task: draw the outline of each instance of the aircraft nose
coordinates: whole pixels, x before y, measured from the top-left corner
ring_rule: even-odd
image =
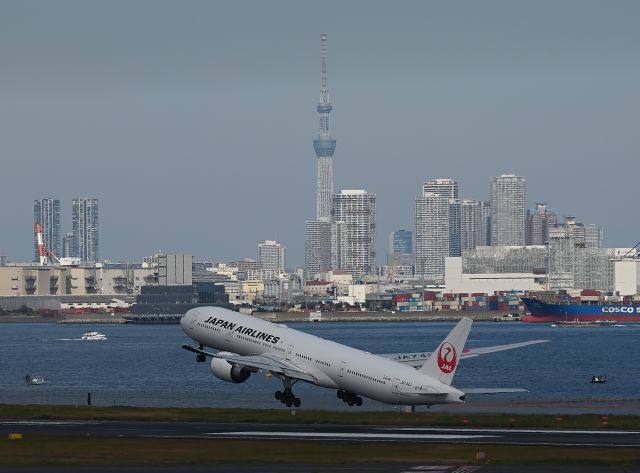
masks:
[[[188,333],[189,331],[193,329],[195,322],[196,315],[194,311],[193,310],[189,310],[186,314],[181,317],[180,322],[181,328],[182,328],[184,332]]]

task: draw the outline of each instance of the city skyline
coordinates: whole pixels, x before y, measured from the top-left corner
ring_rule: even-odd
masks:
[[[46,194],[65,202],[85,193],[100,199],[100,257],[134,260],[158,250],[186,252],[208,260],[230,260],[250,255],[257,242],[273,238],[287,246],[288,267],[303,265],[304,222],[316,213],[313,184],[317,159],[309,145],[317,125],[318,35],[326,32],[331,40],[331,93],[338,105],[331,116],[341,151],[334,168],[334,189],[363,188],[376,195],[377,263],[384,263],[386,235],[396,228],[412,228],[413,202],[423,181],[450,175],[460,183],[460,198],[489,201],[489,177],[509,172],[527,178],[526,209],[544,200],[561,216],[571,215],[604,228],[605,247],[632,247],[640,238],[640,224],[621,210],[634,207],[634,177],[639,169],[634,117],[640,103],[635,85],[640,77],[637,51],[640,39],[636,26],[640,5],[620,1],[616,10],[594,2],[511,4],[503,1],[449,5],[409,3],[401,7],[374,3],[367,23],[359,22],[362,4],[328,3],[331,18],[316,26],[308,23],[308,7],[277,2],[273,5],[251,4],[252,16],[236,5],[198,5],[188,11],[163,3],[138,3],[127,8],[129,22],[120,23],[125,3],[95,4],[62,1],[41,6],[42,16],[21,3],[8,4],[0,23],[0,58],[7,67],[0,95],[6,105],[0,113],[0,124],[6,137],[0,149],[9,170],[0,194],[1,248],[12,261],[30,261],[33,252],[30,200]],[[31,192],[24,197],[27,175]],[[474,20],[460,24],[460,15]]]

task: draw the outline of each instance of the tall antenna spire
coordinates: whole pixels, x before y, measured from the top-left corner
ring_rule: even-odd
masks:
[[[317,220],[330,220],[331,208],[331,195],[333,191],[332,168],[332,159],[336,144],[336,140],[332,139],[330,133],[330,124],[329,117],[332,107],[329,101],[329,95],[327,85],[327,34],[321,34],[321,82],[320,101],[317,107],[317,111],[320,115],[318,139],[313,142],[315,152],[318,159],[317,180]]]

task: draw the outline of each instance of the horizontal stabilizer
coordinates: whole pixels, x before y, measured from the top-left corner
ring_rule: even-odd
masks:
[[[491,394],[508,393],[523,392],[527,392],[527,389],[517,388],[470,388],[466,389],[462,388],[458,388],[466,394]]]
[[[201,349],[195,348],[189,345],[184,344],[183,343],[182,348],[186,350],[194,353],[203,355],[211,357],[217,357],[217,355],[213,353],[207,352]]]

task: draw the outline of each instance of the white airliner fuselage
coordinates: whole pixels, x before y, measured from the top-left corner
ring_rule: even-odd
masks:
[[[384,403],[403,405],[426,405],[464,402],[465,393],[438,379],[438,373],[450,381],[464,345],[454,348],[445,341],[441,344],[438,359],[439,371],[426,373],[414,368],[389,359],[256,318],[218,307],[201,307],[189,310],[180,322],[186,334],[201,346],[197,349],[184,347],[199,354],[199,361],[204,361],[204,355],[214,356],[211,366],[213,373],[224,381],[239,382],[246,380],[251,372],[266,369],[283,380],[285,391],[282,395],[291,394],[290,380],[302,380],[324,387],[339,390],[338,396],[347,402],[361,404],[358,394]],[[203,347],[210,347],[222,351],[214,355],[204,351]],[[465,341],[471,323],[470,319],[466,319]],[[294,396],[287,405],[301,403]]]

